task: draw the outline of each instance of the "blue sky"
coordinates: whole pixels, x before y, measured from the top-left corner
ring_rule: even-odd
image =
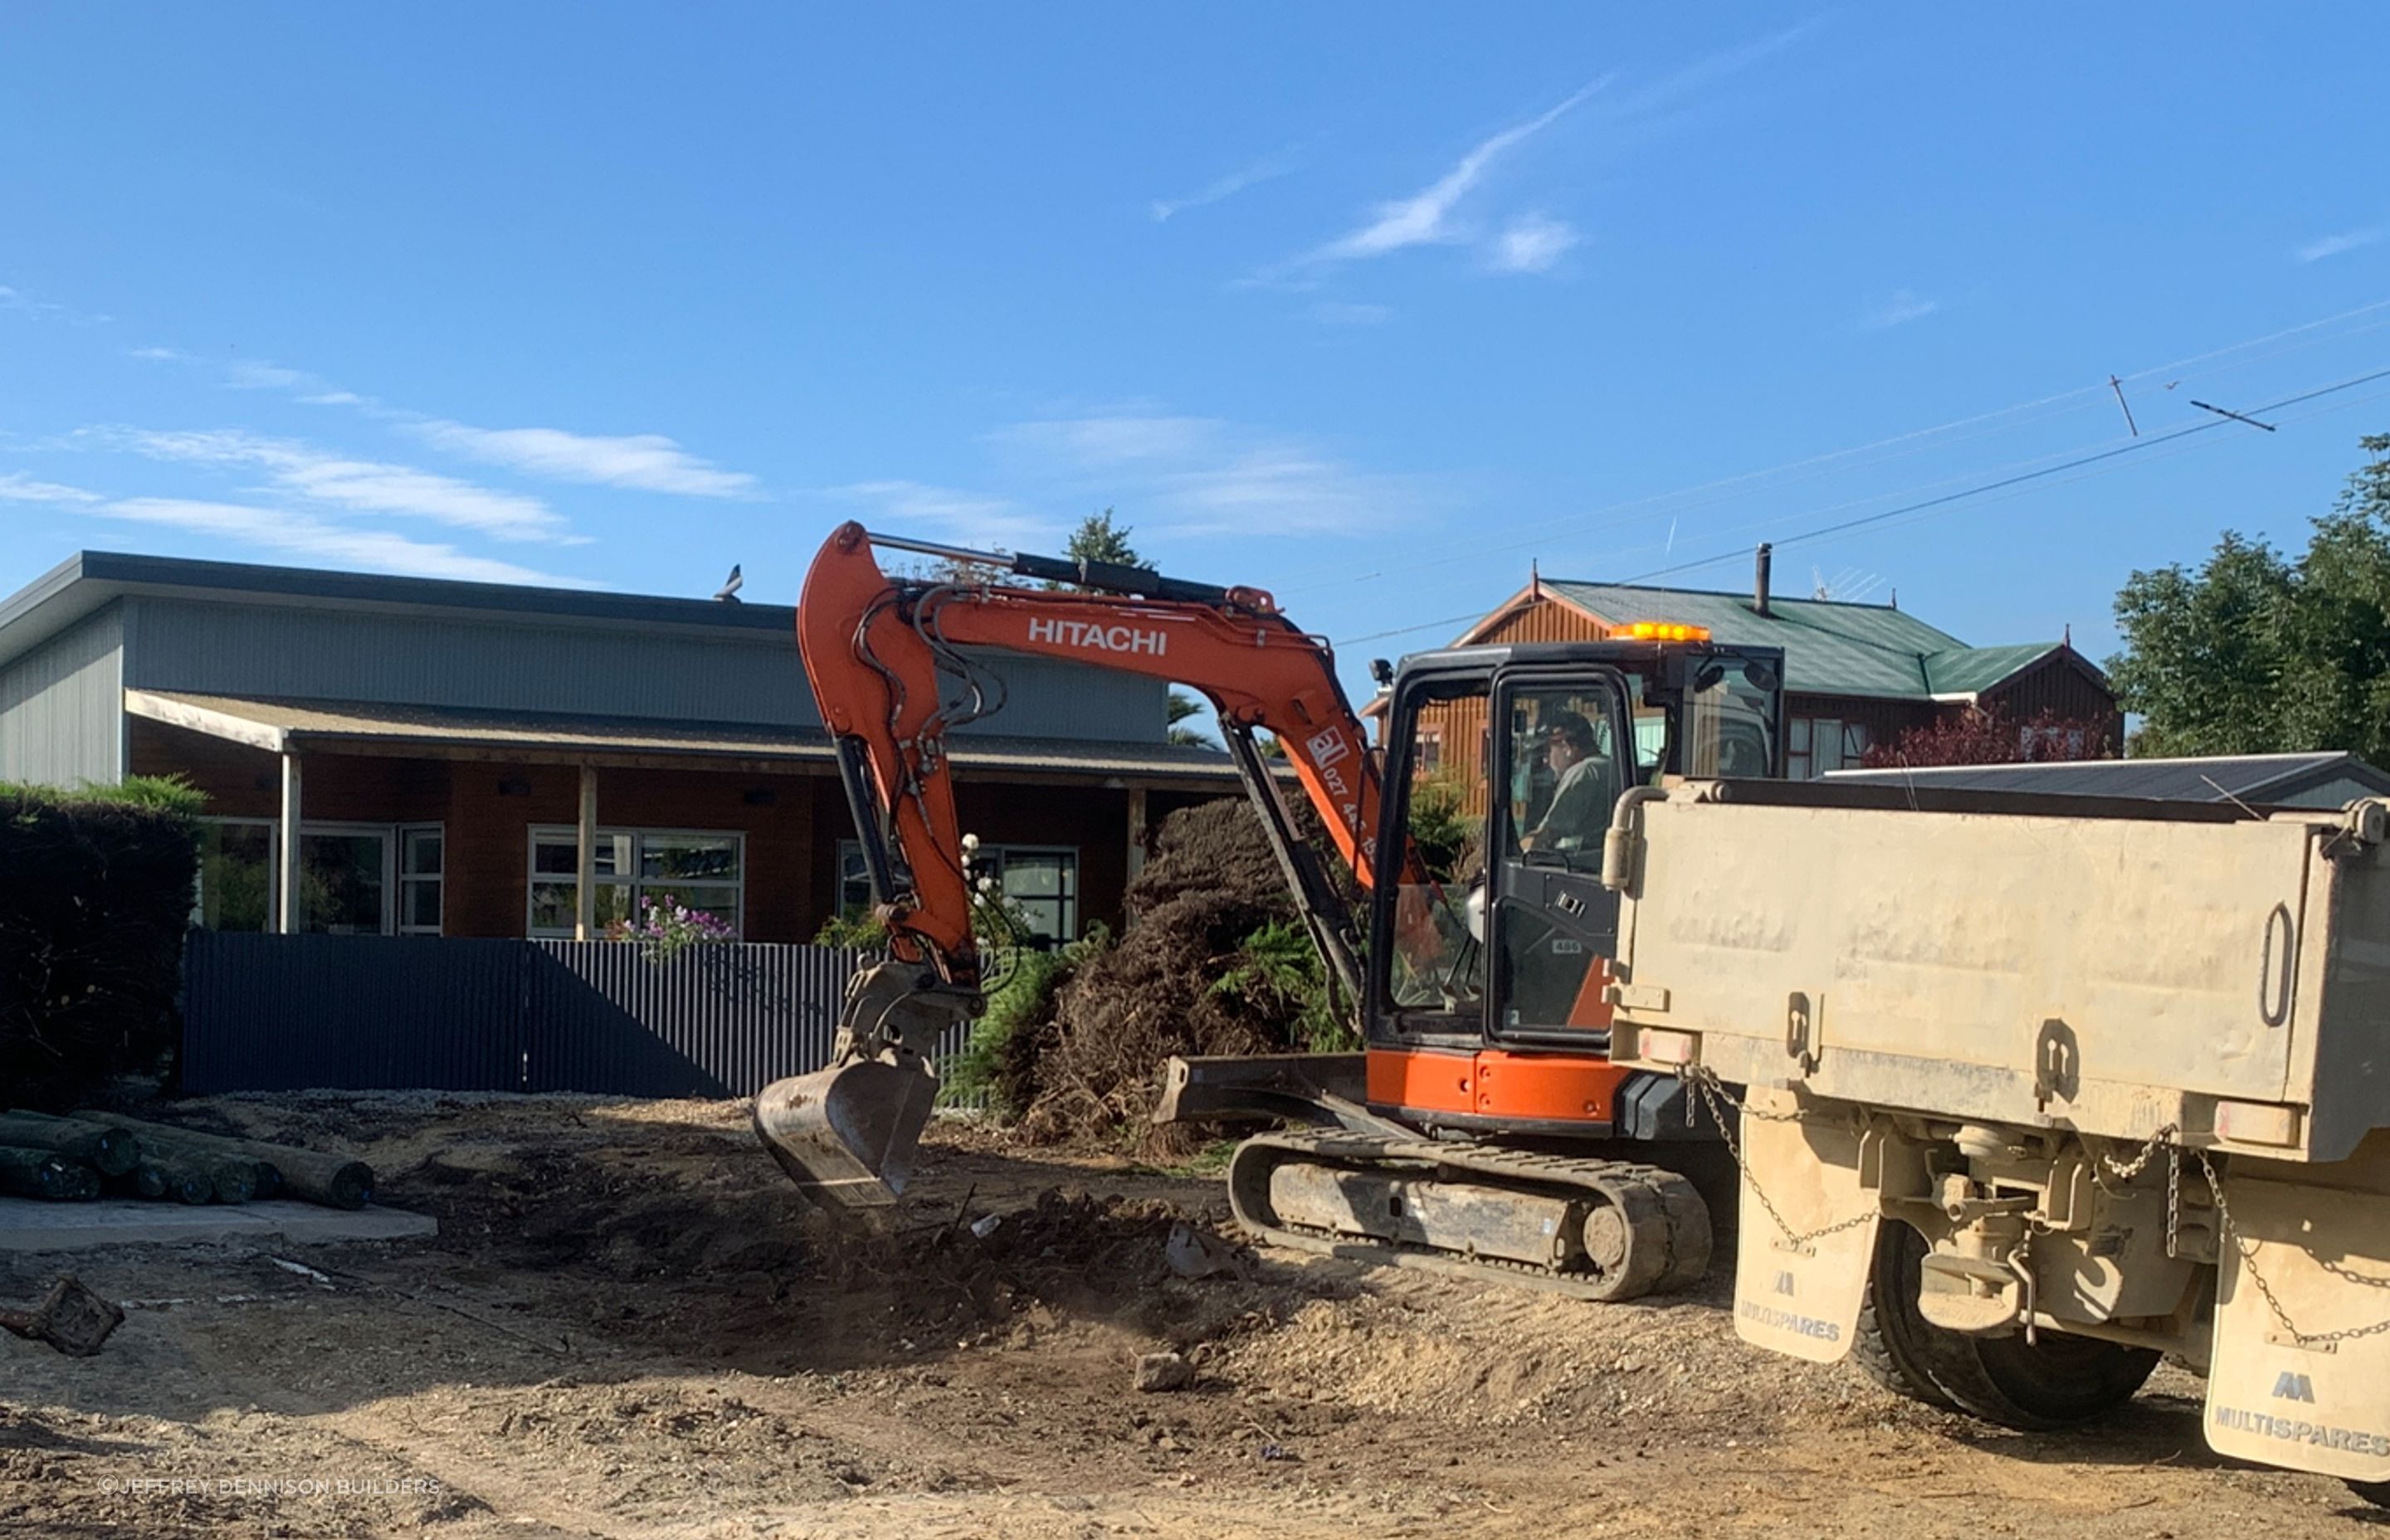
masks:
[[[2192,399],[2246,411],[2390,367],[2390,126],[2369,7],[104,7],[15,4],[0,19],[0,592],[88,547],[706,595],[740,561],[751,597],[790,599],[821,535],[845,517],[924,537],[1039,549],[1107,504],[1166,571],[1274,589],[1302,624],[1338,639],[1356,687],[1366,657],[1439,644],[1523,582],[1531,558],[1550,576],[1667,581],[1740,588],[1756,539],[1778,541],[1778,584],[1898,602],[1976,644],[2073,635],[2095,658],[2113,648],[2110,600],[2131,569],[2200,558],[2227,525],[2295,543],[2390,417],[2390,379],[2282,408],[2272,434],[2211,418]],[[1807,540],[1809,532],[2131,443],[2109,376],[2122,376],[2141,446],[1993,494]]]

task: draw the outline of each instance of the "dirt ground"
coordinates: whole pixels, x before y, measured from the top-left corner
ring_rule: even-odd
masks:
[[[752,1141],[739,1104],[412,1097],[225,1098],[195,1105],[224,1126],[348,1143],[378,1166],[387,1200],[439,1215],[436,1242],[201,1250],[141,1247],[0,1264],[0,1298],[30,1297],[66,1262],[129,1315],[100,1357],[79,1361],[0,1335],[0,1533],[48,1535],[826,1536],[829,1537],[1695,1535],[2119,1536],[2140,1540],[2360,1534],[2383,1519],[2332,1481],[2220,1463],[2200,1443],[2196,1381],[2168,1369],[2114,1422],[2062,1439],[2017,1436],[1892,1399],[1856,1376],[1746,1352],[1733,1339],[1721,1285],[1667,1302],[1603,1306],[1268,1251],[1238,1276],[1182,1280],[1163,1261],[1174,1218],[1226,1219],[1214,1181],[1133,1169],[1121,1160],[1023,1150],[970,1125],[941,1125],[917,1187],[881,1232],[854,1233],[810,1214]],[[1137,1356],[1167,1346],[1188,1353],[1200,1378],[1173,1394],[1132,1389]]]

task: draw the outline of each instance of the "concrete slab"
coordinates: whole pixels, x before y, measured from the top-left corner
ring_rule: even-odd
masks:
[[[295,1200],[278,1200],[238,1205],[192,1205],[131,1199],[109,1199],[89,1202],[52,1202],[0,1195],[0,1251],[57,1251],[130,1244],[192,1244],[273,1238],[311,1241],[407,1238],[437,1234],[437,1221],[426,1214],[372,1205],[358,1211],[335,1210]]]

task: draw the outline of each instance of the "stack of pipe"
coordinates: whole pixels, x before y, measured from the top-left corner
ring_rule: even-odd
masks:
[[[0,1114],[0,1191],[67,1201],[98,1196],[103,1179],[144,1198],[171,1198],[187,1203],[239,1203],[279,1195],[343,1209],[360,1209],[372,1200],[372,1170],[361,1161],[291,1147],[216,1136],[108,1114],[83,1113],[66,1117],[13,1110]]]

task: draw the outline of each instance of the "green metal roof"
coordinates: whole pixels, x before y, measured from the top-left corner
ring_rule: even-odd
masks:
[[[1938,696],[1976,694],[1994,686],[2054,651],[2055,643],[2026,643],[1998,647],[1953,648],[1927,655],[1922,661],[1929,693]]]
[[[2059,643],[2035,643],[1973,648],[1907,612],[1886,606],[1793,597],[1771,597],[1769,615],[1759,615],[1746,594],[1545,579],[1542,586],[1612,624],[1651,620],[1704,626],[1722,644],[1780,647],[1786,654],[1787,687],[1799,693],[1913,699],[1977,693],[2058,648]]]

